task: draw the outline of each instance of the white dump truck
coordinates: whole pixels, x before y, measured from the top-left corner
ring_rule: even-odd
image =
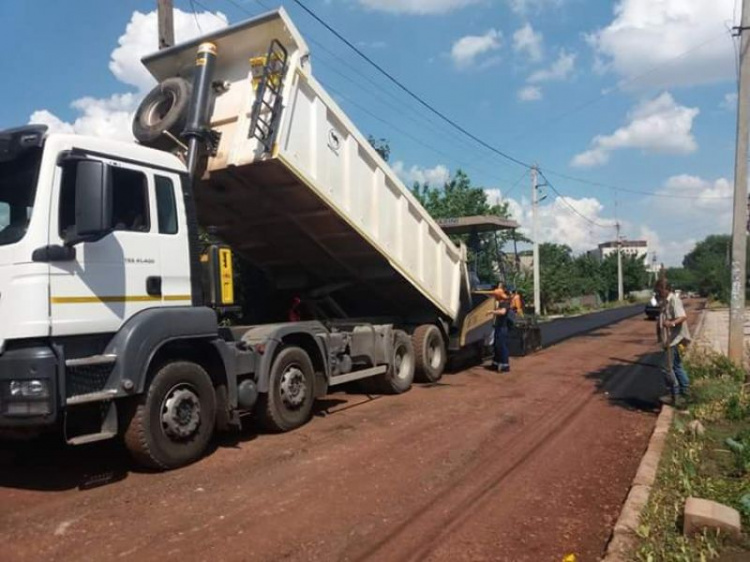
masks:
[[[138,144],[72,135],[48,134],[45,127],[32,125],[0,132],[0,437],[7,438],[58,430],[71,445],[121,436],[137,461],[162,470],[182,466],[201,457],[214,431],[237,428],[243,414],[252,414],[271,431],[289,431],[308,421],[314,401],[336,385],[361,380],[374,392],[400,393],[409,389],[414,378],[427,382],[439,380],[449,354],[481,347],[490,331],[491,299],[472,295],[465,248],[452,242],[314,78],[307,45],[284,11],[278,10],[147,57],[143,62],[159,83],[139,107],[132,126]],[[220,326],[217,315],[236,304],[232,249],[259,270],[265,281],[244,305],[264,310],[266,321],[252,326]],[[510,222],[490,218],[466,225],[452,224],[453,232],[516,227]],[[199,223],[223,243],[206,247],[200,240]]]

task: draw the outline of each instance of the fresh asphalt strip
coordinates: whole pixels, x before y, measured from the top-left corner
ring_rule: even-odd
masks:
[[[634,305],[600,311],[573,317],[557,319],[539,324],[541,332],[541,341],[544,348],[561,342],[569,338],[593,331],[598,329],[634,316],[643,312],[643,304],[634,304]]]

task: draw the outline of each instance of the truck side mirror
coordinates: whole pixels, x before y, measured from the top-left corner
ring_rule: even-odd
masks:
[[[67,242],[73,244],[83,241],[94,241],[100,239],[112,230],[112,192],[109,169],[102,161],[84,159],[75,162],[76,170],[75,197],[75,233],[73,239]]]

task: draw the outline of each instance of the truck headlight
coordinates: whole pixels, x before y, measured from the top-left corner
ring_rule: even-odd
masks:
[[[10,398],[15,399],[23,398],[36,399],[49,398],[49,388],[48,381],[32,379],[33,380],[11,380],[9,386],[9,390]]]

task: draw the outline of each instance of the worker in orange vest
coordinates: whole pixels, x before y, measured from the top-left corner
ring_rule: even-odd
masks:
[[[521,317],[524,315],[523,308],[523,303],[522,298],[520,294],[515,287],[511,286],[508,290],[511,296],[510,304],[510,308],[515,312],[517,316]]]

